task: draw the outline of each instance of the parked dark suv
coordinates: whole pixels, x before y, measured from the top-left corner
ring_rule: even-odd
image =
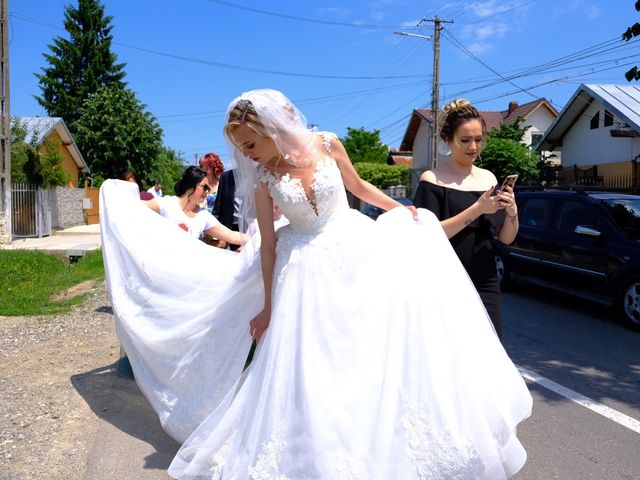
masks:
[[[588,192],[581,190],[526,190],[516,192],[519,214],[520,230],[512,245],[506,246],[498,242],[496,262],[504,287],[513,279],[556,289],[588,299],[615,306],[623,319],[631,328],[640,331],[640,196],[606,192]]]

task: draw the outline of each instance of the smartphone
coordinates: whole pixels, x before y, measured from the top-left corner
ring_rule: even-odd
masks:
[[[514,174],[510,175],[507,175],[502,183],[500,187],[496,192],[502,191],[508,186],[512,188],[513,189],[517,180],[518,176],[518,174]]]

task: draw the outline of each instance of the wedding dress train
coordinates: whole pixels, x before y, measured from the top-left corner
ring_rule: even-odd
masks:
[[[118,181],[105,181],[101,195],[103,247],[119,337],[129,356],[138,384],[158,413],[165,430],[183,444],[168,472],[179,479],[380,479],[503,479],[512,476],[525,462],[526,454],[516,435],[516,425],[530,414],[532,400],[522,379],[497,338],[482,303],[434,215],[421,208],[417,222],[405,208],[393,209],[374,221],[349,208],[339,170],[329,151],[317,165],[310,200],[297,178],[275,176],[260,166],[257,174],[291,223],[278,231],[271,320],[248,370],[241,372],[249,349],[248,321],[260,311],[263,298],[257,235],[240,254],[216,249],[196,241],[134,200],[134,189]]]

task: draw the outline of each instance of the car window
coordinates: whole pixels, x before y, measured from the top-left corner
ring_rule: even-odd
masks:
[[[621,199],[619,200],[609,200],[601,201],[600,205],[606,210],[617,225],[634,239],[640,239],[640,199]]]
[[[593,210],[586,204],[572,200],[565,200],[560,206],[560,207],[557,219],[557,230],[564,232],[574,232],[577,225],[594,226],[599,225],[599,219]]]
[[[530,198],[525,203],[521,218],[521,223],[527,225],[544,227],[548,227],[550,223],[551,201],[548,199],[534,198]]]

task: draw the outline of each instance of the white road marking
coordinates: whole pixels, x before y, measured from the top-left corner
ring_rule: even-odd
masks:
[[[522,367],[516,365],[522,376],[556,393],[615,422],[640,434],[640,421],[608,407],[589,398],[575,391],[561,385],[536,373]]]

